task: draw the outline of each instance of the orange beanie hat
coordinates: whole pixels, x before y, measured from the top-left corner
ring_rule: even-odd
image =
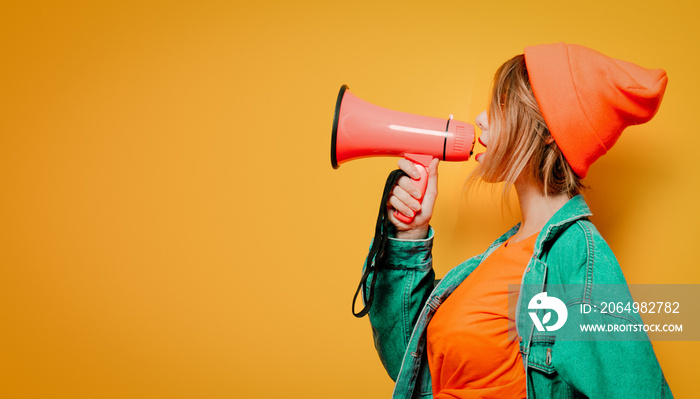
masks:
[[[581,45],[558,43],[527,47],[524,52],[526,65],[533,92],[549,130],[560,149],[576,174],[581,178],[585,177],[591,164],[610,149],[615,143],[626,126],[648,122],[657,112],[667,84],[667,76],[663,69],[647,69],[628,62],[614,59]]]

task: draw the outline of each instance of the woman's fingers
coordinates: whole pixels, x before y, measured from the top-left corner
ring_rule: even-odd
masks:
[[[407,175],[414,179],[419,179],[420,175],[416,166],[413,162],[407,159],[403,158],[398,161],[398,165],[400,169],[404,171]]]
[[[409,229],[410,229],[410,226],[401,221],[395,217],[394,212],[395,211],[393,207],[389,207],[390,211],[387,216],[390,221],[397,229],[397,230],[402,231]]]
[[[420,199],[422,195],[416,187],[413,181],[409,177],[404,176],[399,179],[396,186],[394,188],[392,193],[397,196],[405,203],[416,211],[420,209]]]
[[[438,169],[439,159],[433,159],[428,169],[428,180],[425,194],[421,193],[413,180],[407,177],[400,178],[392,194],[400,198],[400,200],[414,211],[417,212],[423,209],[423,212],[429,211],[431,213],[433,207],[437,196],[438,188],[437,182],[438,176]],[[414,172],[418,173],[417,166],[411,161],[404,159],[400,159],[399,166],[407,173]]]
[[[389,197],[389,206],[397,210],[404,215],[410,218],[414,217],[417,211],[420,210],[420,204],[416,207],[415,205],[411,206],[403,201],[395,194]],[[409,196],[405,192],[403,196]],[[399,188],[400,191],[403,191],[403,190]],[[411,199],[414,201],[416,199]],[[411,209],[416,208],[418,209]]]
[[[406,193],[411,197],[419,201],[422,196],[419,190],[414,183],[413,180],[405,176],[398,180],[397,187],[399,187]]]
[[[399,179],[386,205],[390,211],[388,217],[391,222],[397,229],[397,238],[417,239],[426,237],[437,194],[437,175],[438,159],[433,159],[428,169],[428,180],[425,194],[420,193],[416,180],[420,179],[419,166],[406,159],[400,159],[398,165],[409,177],[404,176]],[[408,224],[402,222],[394,216],[394,210],[413,220]]]

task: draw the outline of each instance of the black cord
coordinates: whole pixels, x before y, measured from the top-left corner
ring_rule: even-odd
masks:
[[[358,318],[364,317],[370,310],[374,296],[374,289],[377,278],[376,272],[383,267],[385,260],[385,250],[389,234],[392,224],[388,217],[388,208],[387,203],[393,189],[401,176],[408,176],[402,170],[398,169],[391,172],[386,181],[381,201],[375,229],[375,236],[367,259],[367,263],[360,282],[353,298],[352,307],[353,315]],[[355,305],[360,290],[363,291],[364,308],[358,313],[355,312]],[[375,272],[370,285],[369,290],[365,288],[371,272]]]

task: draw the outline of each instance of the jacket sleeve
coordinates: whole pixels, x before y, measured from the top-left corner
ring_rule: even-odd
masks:
[[[375,274],[371,274],[367,286],[371,284],[371,279],[376,278],[374,298],[369,315],[375,346],[382,362],[390,377],[395,381],[399,373],[404,355],[415,323],[434,286],[435,276],[432,266],[432,254],[433,231],[431,227],[427,240],[401,240],[390,237],[386,249],[386,265]]]

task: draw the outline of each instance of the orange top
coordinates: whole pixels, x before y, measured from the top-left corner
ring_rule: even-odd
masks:
[[[427,335],[428,360],[432,379],[434,398],[526,398],[526,378],[515,330],[515,306],[519,292],[509,290],[509,284],[520,284],[524,270],[533,253],[536,234],[522,241],[510,244],[508,240],[488,256],[455,290],[438,309],[428,326]],[[510,296],[512,309],[508,307]]]

